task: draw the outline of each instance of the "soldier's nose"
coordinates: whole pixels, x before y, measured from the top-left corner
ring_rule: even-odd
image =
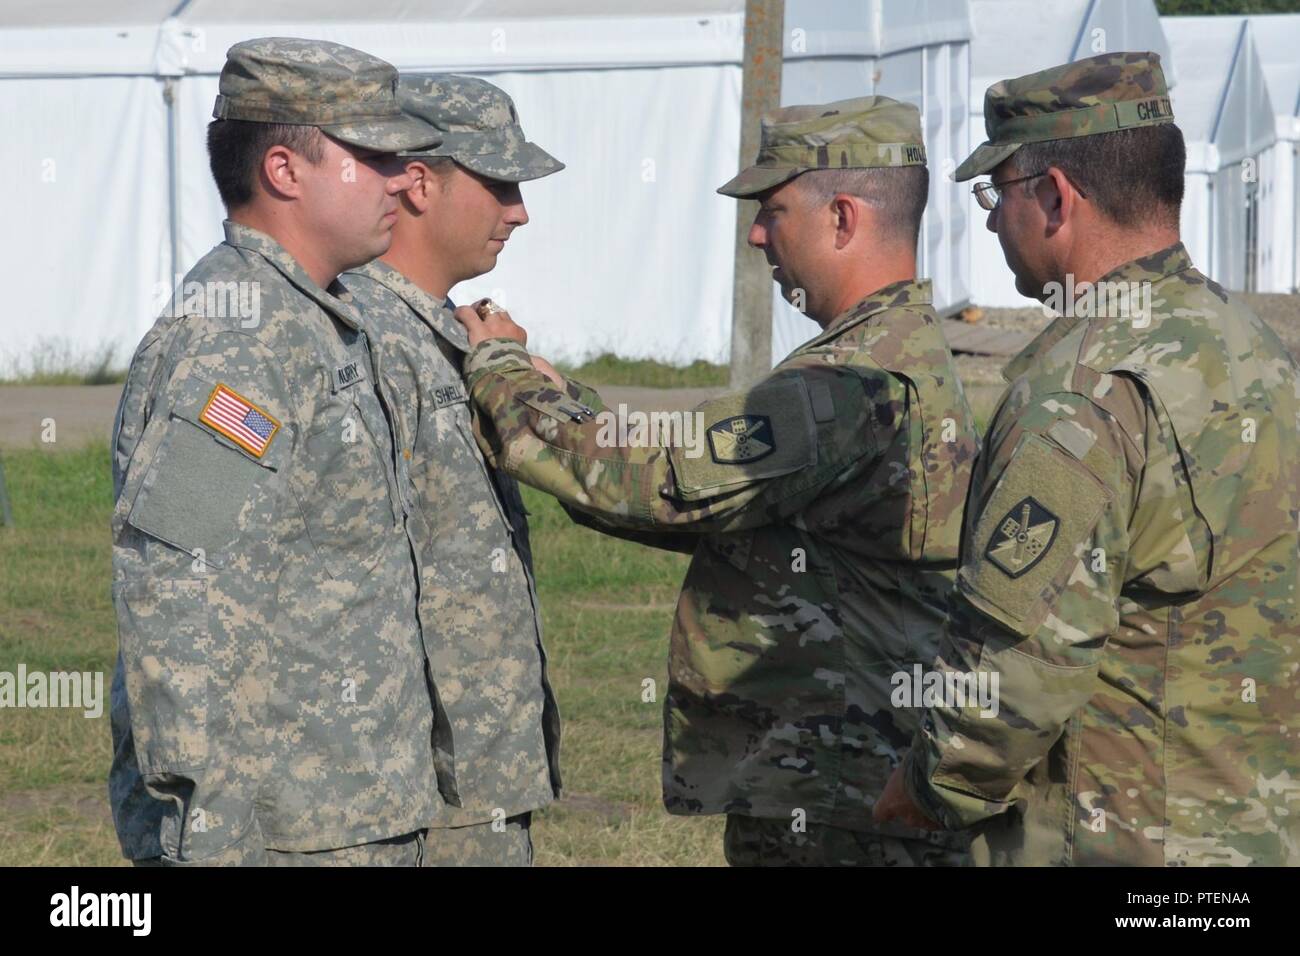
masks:
[[[766,238],[765,229],[757,223],[753,223],[747,237],[748,244],[755,248],[763,248],[766,243]]]

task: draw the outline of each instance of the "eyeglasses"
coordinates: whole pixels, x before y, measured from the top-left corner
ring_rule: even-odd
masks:
[[[987,211],[994,211],[1001,202],[1001,190],[1008,186],[1038,178],[1047,174],[1048,169],[1038,173],[997,183],[991,181],[979,183],[972,187],[972,192],[981,208]],[[1062,170],[1062,175],[1073,185],[1081,197],[1087,198],[1086,193],[1066,174]]]

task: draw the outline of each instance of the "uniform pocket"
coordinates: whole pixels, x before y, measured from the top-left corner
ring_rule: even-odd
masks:
[[[127,515],[127,522],[144,533],[195,556],[217,569],[226,566],[231,549],[246,529],[247,515],[260,488],[264,488],[280,465],[288,442],[284,436],[271,443],[259,459],[198,423],[199,407],[174,409],[163,436],[143,478]]]
[[[703,427],[707,454],[693,456],[685,447],[673,446],[670,451],[678,495],[686,501],[697,501],[766,479],[786,475],[817,464],[818,445],[814,414],[806,383],[798,377],[784,377],[761,383],[748,391],[723,396],[699,406],[695,411]]]

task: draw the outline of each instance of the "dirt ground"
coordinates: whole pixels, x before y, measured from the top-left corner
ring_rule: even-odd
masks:
[[[93,440],[108,440],[122,386],[118,385],[98,386],[0,386],[0,448],[42,446],[42,433],[48,434],[48,421],[53,420],[55,441],[50,447],[77,447]],[[653,410],[685,410],[725,390],[717,388],[664,389],[605,386],[599,390],[612,409],[624,402],[630,409]],[[1008,359],[1004,356],[957,355],[957,365],[975,411],[982,418],[988,414],[1004,385],[1000,372]],[[1250,294],[1243,296],[1254,311],[1278,333],[1293,355],[1300,355],[1300,295]],[[1050,321],[1040,308],[985,309],[979,323],[990,327],[1023,332],[1027,338],[1042,330]]]

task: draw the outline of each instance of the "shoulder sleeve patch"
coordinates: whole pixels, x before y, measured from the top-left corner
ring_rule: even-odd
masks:
[[[1040,624],[1049,608],[1052,585],[1079,560],[1076,549],[1087,543],[1113,493],[1085,467],[1035,433],[1024,434],[998,479],[995,489],[975,523],[973,537],[967,545],[958,579],[962,592],[977,607],[1021,635],[1028,635]]]
[[[262,457],[280,427],[280,422],[223,384],[217,384],[199,416],[199,422],[234,442],[256,458]]]
[[[693,413],[705,433],[705,441],[692,447],[674,447],[670,452],[679,495],[689,501],[729,491],[753,482],[794,472],[817,462],[816,434],[813,409],[807,385],[801,378],[789,377],[762,383],[747,391],[724,396],[699,406]]]
[[[147,473],[130,505],[126,521],[139,530],[193,555],[203,551],[205,562],[217,568],[226,566],[228,549],[241,534],[241,516],[254,492],[285,466],[290,444],[270,441],[280,428],[280,423],[224,385],[217,385],[205,401],[200,391],[175,401],[166,417],[158,421],[163,435],[147,466]],[[265,418],[267,425],[254,420],[237,429],[233,421],[235,399]],[[243,433],[246,427],[255,437],[250,439]]]

